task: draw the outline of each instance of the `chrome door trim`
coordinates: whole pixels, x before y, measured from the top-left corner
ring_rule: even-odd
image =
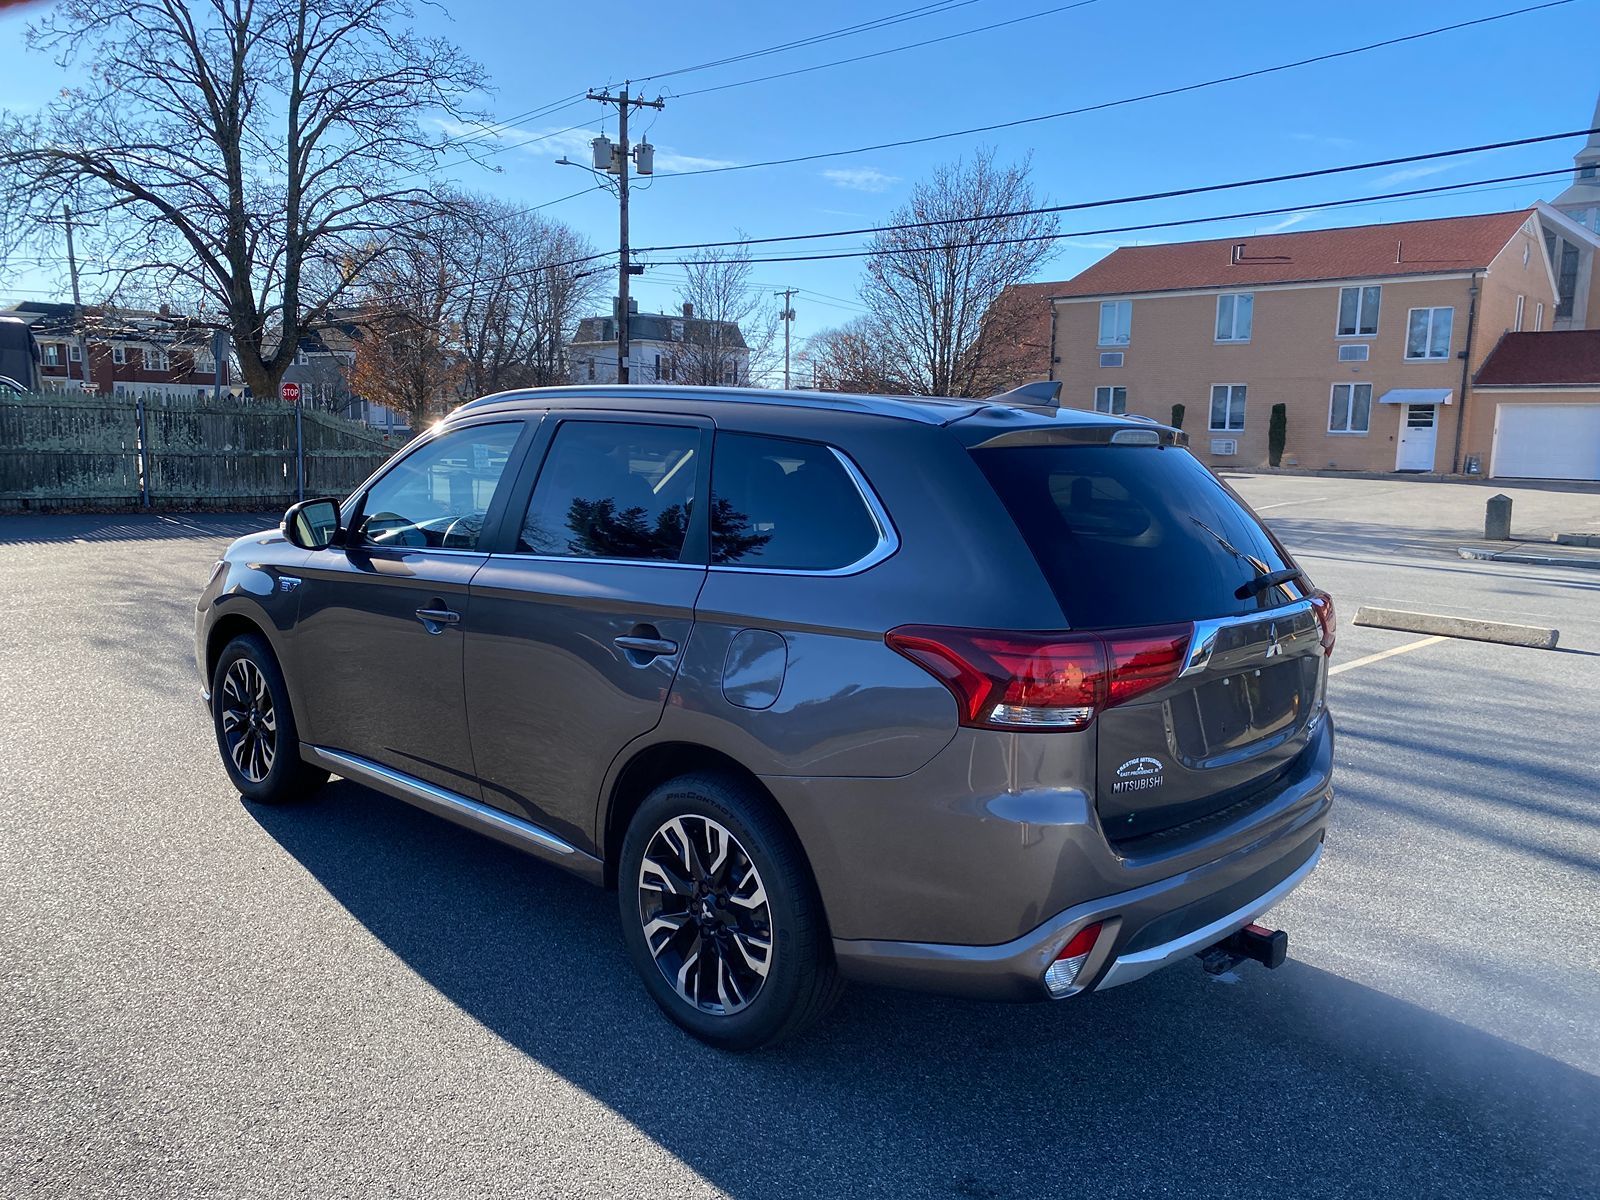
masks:
[[[1249,614],[1222,618],[1214,618],[1197,621],[1180,678],[1200,673],[1207,668],[1220,632],[1231,627],[1296,616],[1313,610],[1312,600],[1305,598],[1284,606]]]
[[[563,865],[587,877],[598,879],[599,861],[558,836],[526,820],[383,765],[352,754],[320,746],[302,746],[302,757],[308,762],[490,836]]]
[[[821,570],[713,564],[707,569],[718,572],[733,572],[788,576],[835,577],[858,574],[885,560],[899,549],[898,536],[886,511],[865,477],[854,462],[839,448],[829,445],[828,449],[847,473],[872,517],[878,536],[876,544],[864,555],[852,563],[836,568]]]
[[[1293,890],[1313,871],[1320,861],[1324,847],[1320,842],[1307,860],[1287,878],[1246,906],[1197,930],[1167,942],[1117,958],[1094,988],[1098,992],[1130,982],[1165,966],[1174,960],[1202,950],[1249,924]]]

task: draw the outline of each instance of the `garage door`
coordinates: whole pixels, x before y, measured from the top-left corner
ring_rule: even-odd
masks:
[[[1583,480],[1600,480],[1600,404],[1544,405],[1498,404],[1490,473],[1497,477]]]

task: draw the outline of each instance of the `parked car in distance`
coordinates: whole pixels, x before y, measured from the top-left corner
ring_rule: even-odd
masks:
[[[998,999],[1058,999],[1121,984],[1197,952],[1216,970],[1245,958],[1281,962],[1284,937],[1251,924],[1317,866],[1331,800],[1332,723],[1324,705],[1334,608],[1236,494],[1187,452],[1183,433],[1142,420],[1060,409],[1053,390],[1034,385],[987,401],[943,400],[663,387],[574,387],[502,393],[463,405],[345,500],[315,499],[291,507],[280,530],[239,539],[218,563],[197,604],[196,655],[230,782],[252,802],[305,797],[334,773],[423,807],[616,890],[625,944],[645,987],[671,1020],[714,1046],[751,1050],[800,1031],[825,1012],[845,979]]]

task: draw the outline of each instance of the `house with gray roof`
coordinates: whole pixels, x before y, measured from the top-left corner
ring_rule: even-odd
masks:
[[[636,301],[629,301],[629,374],[631,383],[668,382],[704,385],[749,386],[750,350],[737,323],[695,316],[693,304],[685,303],[679,313],[640,313]],[[568,350],[569,374],[574,382],[617,383],[617,304],[613,302],[613,315],[582,318]]]

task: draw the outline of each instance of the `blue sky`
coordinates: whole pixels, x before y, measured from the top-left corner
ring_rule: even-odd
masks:
[[[1065,203],[1326,166],[1586,127],[1600,89],[1600,0],[1591,0],[1290,72],[1002,132],[790,166],[674,178],[671,169],[769,160],[999,122],[1245,71],[1519,7],[1515,0],[1461,0],[1423,4],[1352,0],[1337,6],[1237,0],[1225,5],[1179,0],[1108,0],[869,61],[690,97],[690,91],[919,41],[1060,7],[1064,0],[970,0],[943,12],[822,45],[644,83],[668,101],[664,112],[642,114],[662,171],[634,196],[632,241],[639,246],[854,227],[885,221],[929,168],[985,145],[1006,161],[1032,154],[1036,187],[1045,202]],[[639,78],[909,10],[913,0],[817,0],[804,6],[722,1],[577,6],[450,0],[448,15],[425,9],[419,19],[483,61],[497,89],[484,103],[502,121],[586,88]],[[1577,141],[1409,168],[1070,214],[1062,228],[1076,230],[1292,205],[1569,165]],[[1553,180],[1464,194],[1198,226],[1158,234],[1067,237],[1037,277],[1066,279],[1126,240],[1175,240],[1505,209],[1555,195],[1565,182]],[[586,126],[493,156],[494,169],[456,167],[457,182],[525,205],[577,192],[588,177],[553,160],[582,149],[603,118],[598,105],[582,104],[518,122],[504,143]],[[756,277],[771,288],[798,287],[796,335],[803,336],[856,315],[859,260],[760,266]],[[0,107],[35,106],[66,82],[58,67],[21,46],[22,13],[0,15]],[[547,208],[603,247],[615,246],[616,209],[608,193],[594,192]],[[671,306],[679,272],[661,267],[634,284],[644,308]],[[53,285],[37,269],[0,272],[0,300],[34,298]],[[860,245],[849,237],[805,249]],[[610,22],[625,13],[620,37]]]

